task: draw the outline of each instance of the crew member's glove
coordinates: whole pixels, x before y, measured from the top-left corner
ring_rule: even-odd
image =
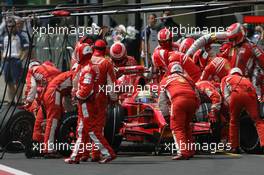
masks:
[[[26,101],[23,106],[24,109],[29,111],[32,104],[32,102],[30,102]]]

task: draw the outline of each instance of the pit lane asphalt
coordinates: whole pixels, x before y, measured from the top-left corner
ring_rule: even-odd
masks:
[[[212,175],[224,174],[231,175],[256,175],[263,174],[264,166],[263,164],[264,160],[264,155],[250,155],[246,154],[238,155],[231,154],[205,155],[197,155],[192,159],[188,160],[174,161],[171,160],[171,156],[154,156],[150,154],[125,154],[119,155],[117,159],[108,164],[100,164],[92,162],[82,162],[79,164],[73,164],[69,165],[64,163],[62,159],[26,159],[23,153],[13,154],[7,153],[4,158],[5,159],[0,160],[0,164],[34,175],[144,175],[156,175],[165,174],[163,175],[177,174]],[[1,175],[1,168],[0,173]]]

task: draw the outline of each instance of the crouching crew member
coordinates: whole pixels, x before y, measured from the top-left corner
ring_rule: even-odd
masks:
[[[264,147],[264,123],[259,116],[256,91],[251,82],[247,78],[243,77],[242,71],[238,67],[231,69],[230,74],[222,79],[221,84],[221,89],[225,102],[229,109],[230,113],[229,139],[232,148],[231,151],[233,153],[240,153],[239,144],[239,122],[241,112],[245,109],[250,116],[252,120],[256,123],[256,127],[260,140],[260,145]]]
[[[209,114],[208,113],[209,120],[211,123],[215,123],[219,117],[222,101],[221,95],[220,94],[217,90],[216,88],[211,82],[207,81],[200,81],[196,83],[197,88],[202,92],[203,92],[210,98],[211,102],[211,108]]]
[[[42,65],[39,61],[33,60],[29,65],[28,71],[26,79],[25,102],[24,100],[25,106],[24,104],[25,109],[27,109],[31,107],[33,101],[37,98],[37,102],[40,107],[37,113],[36,120],[34,125],[33,136],[33,141],[42,142],[43,142],[44,138],[42,132],[42,128],[41,124],[42,124],[44,118],[42,109],[43,101],[43,95],[45,92],[49,82],[56,76],[61,72],[54,66],[54,65],[49,62],[44,62]]]

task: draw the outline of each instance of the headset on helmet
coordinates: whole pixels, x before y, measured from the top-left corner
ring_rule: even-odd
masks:
[[[193,38],[187,38],[183,40],[180,45],[179,50],[180,52],[184,53],[188,52],[187,51],[192,45],[195,41]]]
[[[115,61],[120,61],[127,55],[127,51],[126,48],[124,44],[120,42],[117,42],[113,44],[110,49],[110,54],[111,58]]]
[[[91,46],[90,46],[86,43],[81,43],[83,44],[79,44],[77,48],[77,61],[79,64],[83,64],[83,63],[91,58],[93,52]]]
[[[176,73],[183,73],[183,69],[179,62],[174,62],[170,63],[171,64],[167,67],[169,67],[169,70],[171,74]]]
[[[240,43],[243,42],[246,37],[246,29],[242,24],[238,23],[235,23],[231,25],[227,28],[227,37],[231,43],[232,42],[235,46],[236,45]]]
[[[232,68],[229,73],[231,75],[236,74],[236,73],[242,76],[243,74],[240,68],[236,67],[234,68]]]

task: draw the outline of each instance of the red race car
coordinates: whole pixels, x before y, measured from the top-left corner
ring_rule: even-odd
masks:
[[[137,80],[133,86],[138,88],[131,93],[125,94],[125,98],[122,99],[120,104],[115,104],[114,106],[110,106],[108,110],[108,117],[104,131],[105,131],[105,136],[115,150],[118,151],[122,143],[133,143],[132,146],[152,145],[152,149],[155,153],[162,152],[164,144],[174,142],[169,127],[169,119],[164,118],[159,109],[157,101],[159,91],[158,86],[150,83],[147,83],[145,78],[139,76],[138,74]],[[223,123],[219,116],[218,122],[214,124],[210,123],[207,115],[210,110],[211,105],[210,101],[205,101],[200,106],[193,119],[192,128],[195,141],[199,143],[219,143],[222,138],[228,138],[227,134],[228,122]],[[240,139],[241,141],[241,146],[244,151],[251,153],[261,152],[258,137],[254,124],[246,113],[243,113],[241,119],[241,125],[240,129],[241,135]],[[127,75],[130,72],[134,74],[137,73],[137,70],[128,68],[123,68],[120,70],[131,70],[126,72]],[[141,67],[138,73],[142,74],[143,69]],[[135,84],[140,82],[142,84]]]

